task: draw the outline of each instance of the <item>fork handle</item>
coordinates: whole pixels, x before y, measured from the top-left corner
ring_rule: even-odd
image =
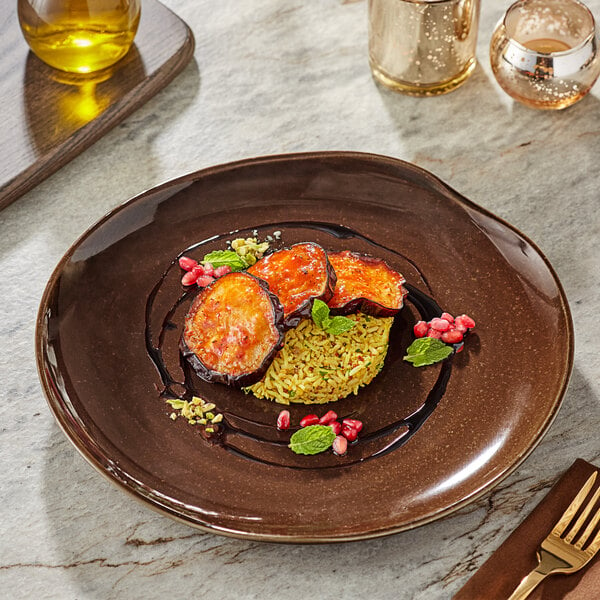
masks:
[[[518,587],[514,591],[508,599],[509,600],[523,600],[528,597],[538,584],[549,575],[549,573],[540,571],[538,567],[530,572],[527,576],[523,578]]]

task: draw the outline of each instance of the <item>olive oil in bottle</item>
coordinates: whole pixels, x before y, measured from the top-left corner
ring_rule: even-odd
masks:
[[[141,0],[18,0],[18,15],[23,34],[32,51],[42,60],[54,68],[73,73],[89,73],[103,69],[115,63],[125,55],[133,42],[139,24],[141,5]]]

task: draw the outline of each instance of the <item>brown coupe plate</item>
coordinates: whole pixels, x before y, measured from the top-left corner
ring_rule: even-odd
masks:
[[[250,159],[193,173],[144,193],[114,210],[79,239],[60,262],[45,291],[38,318],[36,352],[42,384],[55,417],[78,451],[105,476],[150,506],[187,523],[215,533],[267,541],[308,542],[355,540],[395,533],[441,518],[484,494],[516,468],[537,445],[557,414],[572,369],[573,325],[564,292],[549,263],[533,243],[508,224],[464,198],[426,171],[396,159],[359,153],[325,152]],[[172,310],[182,291],[174,259],[184,251],[192,255],[223,247],[230,231],[256,231],[262,237],[281,230],[281,245],[311,240],[330,250],[347,249],[380,257],[404,274],[408,283],[434,298],[445,311],[470,314],[478,324],[462,352],[453,359],[447,389],[436,409],[405,445],[372,459],[363,444],[351,447],[347,460],[337,460],[331,453],[299,458],[285,447],[286,437],[273,428],[280,406],[219,384],[191,381],[196,393],[253,430],[241,438],[242,453],[218,443],[210,444],[183,419],[170,420],[170,408],[159,395],[165,386],[150,355],[160,345],[162,363],[176,382],[182,379],[177,343],[188,300]],[[356,416],[365,422],[365,436],[411,414],[424,404],[443,367],[415,368],[402,360],[417,313],[410,300],[395,322],[390,350],[384,369],[371,385],[332,406],[339,413]],[[292,423],[312,409],[292,407]],[[331,406],[317,407],[319,415]]]

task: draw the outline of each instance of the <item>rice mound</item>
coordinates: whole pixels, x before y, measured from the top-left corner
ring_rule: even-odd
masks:
[[[352,394],[357,394],[360,387],[369,384],[382,368],[389,344],[389,334],[394,318],[377,318],[360,313],[347,317],[357,322],[355,326],[345,333],[334,335],[325,332],[310,319],[303,320],[297,327],[288,331],[285,335],[284,345],[270,366],[262,380],[243,390],[259,398],[272,400],[285,405],[292,403],[319,404],[336,401]]]

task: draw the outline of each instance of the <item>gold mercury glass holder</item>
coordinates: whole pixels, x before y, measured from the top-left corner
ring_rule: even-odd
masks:
[[[372,74],[377,81],[393,90],[415,96],[432,96],[450,92],[465,82],[476,66],[476,51],[480,6],[480,0],[369,0],[369,58]]]
[[[587,7],[578,0],[519,0],[510,7],[495,29],[490,43],[490,59],[493,72],[500,86],[514,99],[530,107],[549,110],[563,109],[582,99],[590,90],[600,74],[600,59],[598,55],[598,36],[593,15]]]

